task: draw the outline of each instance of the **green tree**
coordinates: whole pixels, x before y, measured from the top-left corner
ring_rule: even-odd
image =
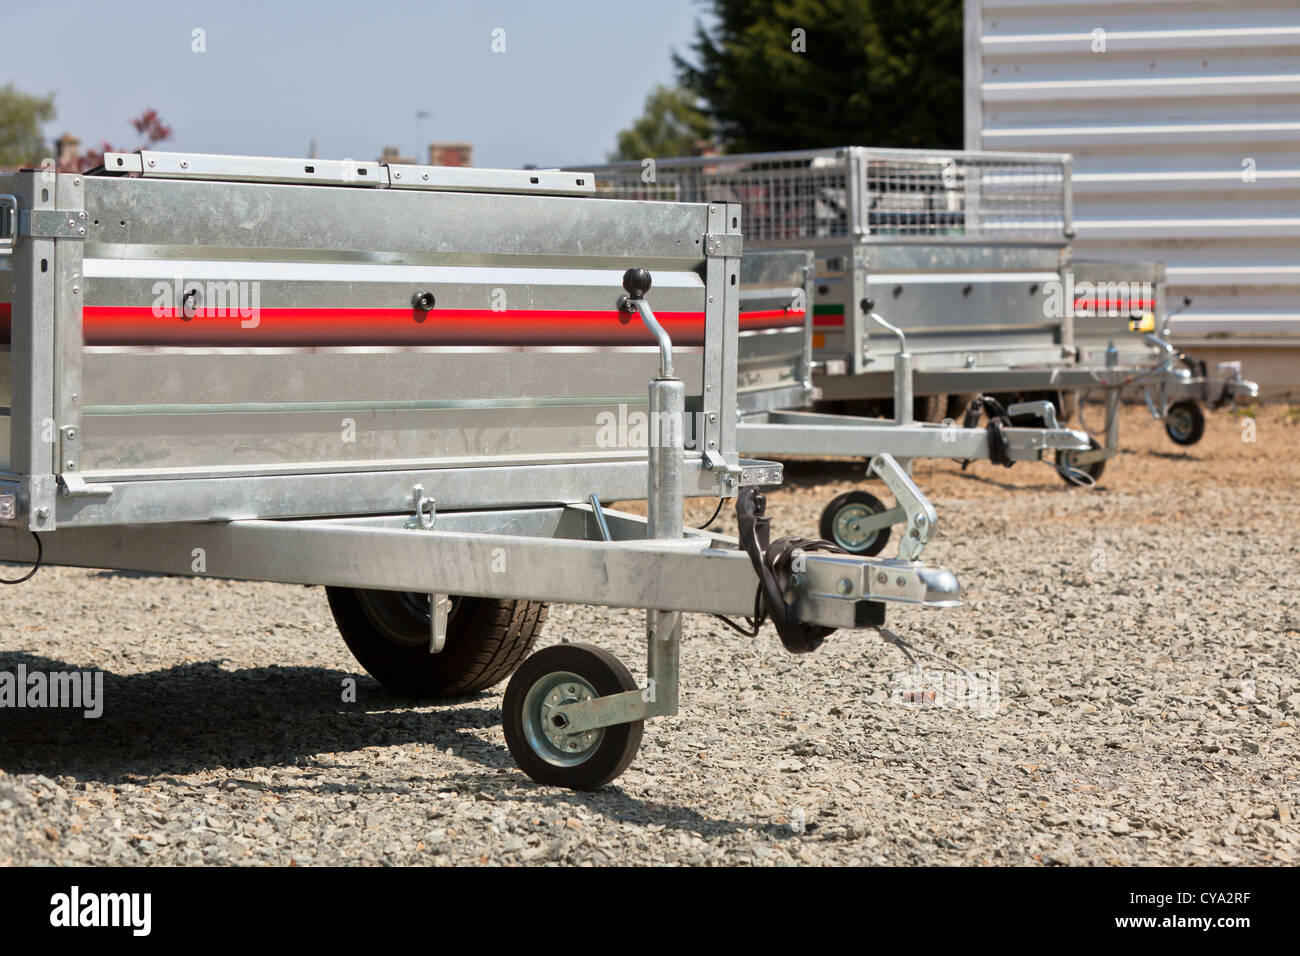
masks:
[[[643,114],[633,125],[617,134],[617,150],[609,155],[609,160],[636,160],[648,157],[673,157],[690,155],[698,141],[713,139],[714,127],[712,120],[697,109],[694,94],[680,88],[657,86],[646,99]]]
[[[53,95],[45,97],[30,96],[19,91],[10,83],[0,89],[0,167],[9,167],[38,164],[42,158],[42,154],[45,143],[40,124],[52,120],[55,114]]]
[[[729,152],[742,152],[858,145],[958,149],[963,142],[963,29],[961,0],[710,0],[716,22],[709,30],[697,23],[693,63],[679,55],[673,56],[681,83],[701,99],[704,112],[716,120],[721,139]]]

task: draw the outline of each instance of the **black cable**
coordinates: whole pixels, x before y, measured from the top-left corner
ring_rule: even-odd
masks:
[[[717,507],[711,517],[697,530],[702,531],[707,529],[719,515],[723,506],[728,499],[724,498],[719,498]]]
[[[37,572],[42,565],[43,551],[43,545],[38,534],[31,532],[32,536],[35,540],[37,545],[37,553],[34,565],[24,576],[14,580],[0,579],[0,585],[15,585],[23,583],[31,579]]]
[[[748,629],[741,626],[724,615],[716,614],[714,616],[730,628],[744,636],[749,637],[757,637],[761,628],[761,623],[756,624],[748,619],[746,623],[750,625]]]
[[[746,623],[749,629],[745,629],[724,615],[714,614],[713,616],[724,622],[730,628],[747,637],[756,637],[764,624],[767,616],[762,585],[760,584],[756,590],[754,614],[752,618],[747,618]]]
[[[985,415],[988,421],[986,428],[989,445],[989,461],[1005,467],[1010,467],[1014,464],[1010,456],[1009,444],[1004,430],[1012,425],[1011,419],[1003,405],[991,396],[980,395],[968,407],[963,427],[972,428],[977,423],[981,412]],[[964,470],[969,461],[963,463]]]

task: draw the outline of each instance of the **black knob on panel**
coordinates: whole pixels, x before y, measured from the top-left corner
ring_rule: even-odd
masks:
[[[633,299],[642,299],[650,289],[652,281],[651,274],[644,268],[631,268],[624,273],[622,284],[629,297]]]

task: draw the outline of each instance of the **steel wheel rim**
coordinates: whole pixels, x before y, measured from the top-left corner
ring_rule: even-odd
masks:
[[[833,524],[833,536],[837,545],[848,551],[858,551],[870,546],[879,535],[879,529],[869,529],[864,532],[857,523],[867,518],[873,517],[876,513],[864,504],[854,503],[845,506],[836,513]]]
[[[358,599],[367,618],[385,640],[401,646],[428,646],[430,642],[431,620],[430,598],[428,594],[413,592],[372,591],[361,588],[358,592]],[[460,598],[452,595],[448,621],[449,625],[460,607]]]
[[[1191,434],[1194,428],[1192,414],[1185,409],[1170,409],[1166,414],[1166,425],[1174,436],[1180,439],[1187,439]]]
[[[1074,463],[1075,452],[1072,450],[1063,450],[1058,460],[1058,472],[1068,481],[1076,486],[1087,487],[1094,485],[1096,480],[1092,470],[1094,465],[1081,467]]]
[[[568,768],[577,766],[590,759],[604,739],[605,727],[568,735],[557,733],[552,722],[552,716],[555,709],[562,705],[593,699],[600,695],[587,680],[571,672],[558,671],[544,675],[532,684],[524,698],[522,709],[523,734],[533,752],[552,766]]]

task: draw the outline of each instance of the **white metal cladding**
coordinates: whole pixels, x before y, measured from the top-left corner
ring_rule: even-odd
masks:
[[[1183,344],[1230,337],[1233,344],[1300,343],[1300,1],[1287,0],[966,0],[966,146],[971,149],[1064,151],[1074,154],[1074,252],[1079,258],[1165,261],[1172,309],[1189,295],[1193,304],[1172,320],[1171,327]]]
[[[866,241],[1038,241],[1061,238],[1068,225],[1069,170],[1064,157],[850,147],[833,149],[674,159],[582,166],[596,176],[596,193],[621,198],[691,202],[741,202],[745,209],[746,243],[858,237]]]

